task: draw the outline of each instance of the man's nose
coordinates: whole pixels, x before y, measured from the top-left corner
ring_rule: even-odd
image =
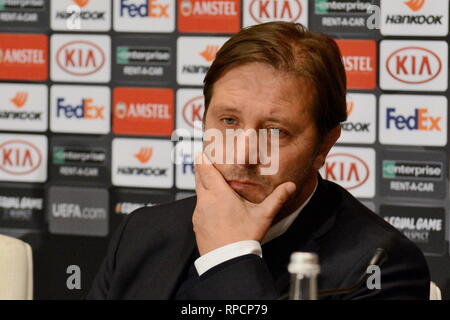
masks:
[[[256,129],[252,128],[246,128],[240,135],[237,140],[236,151],[236,157],[238,165],[247,166],[255,166],[259,164],[258,145],[258,135]]]

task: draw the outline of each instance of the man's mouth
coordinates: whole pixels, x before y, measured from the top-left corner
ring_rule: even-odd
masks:
[[[228,184],[234,189],[245,189],[255,187],[259,185],[255,183],[248,180],[227,180]]]

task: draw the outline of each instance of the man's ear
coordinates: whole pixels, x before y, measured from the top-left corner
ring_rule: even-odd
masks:
[[[338,125],[337,126],[328,132],[323,138],[321,143],[320,143],[318,152],[314,161],[314,167],[317,171],[318,170],[324,165],[326,158],[330,150],[339,138],[341,133],[341,127],[342,126]]]

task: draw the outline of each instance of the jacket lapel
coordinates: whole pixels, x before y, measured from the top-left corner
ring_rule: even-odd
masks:
[[[326,182],[318,175],[318,186],[313,196],[310,201],[304,208],[296,219],[285,233],[262,246],[263,250],[263,257],[270,269],[274,278],[277,289],[281,292],[286,292],[290,284],[290,276],[287,269],[291,254],[297,251],[318,253],[320,248],[318,241],[322,237],[332,228],[335,220],[335,214],[333,208],[336,201],[330,193]]]

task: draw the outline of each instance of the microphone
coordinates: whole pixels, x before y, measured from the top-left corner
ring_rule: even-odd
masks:
[[[352,293],[361,287],[367,281],[368,275],[366,271],[368,267],[372,265],[376,265],[380,267],[386,261],[388,257],[385,249],[379,246],[375,251],[367,267],[364,272],[359,279],[355,284],[349,287],[343,288],[337,288],[318,291],[318,298],[334,295],[340,295]],[[281,296],[278,300],[288,300],[289,295],[288,293]]]
[[[355,284],[349,287],[345,288],[340,288],[324,290],[318,292],[318,297],[323,297],[333,295],[339,295],[353,293],[364,284],[367,280],[368,276],[367,272],[364,272],[359,279]],[[387,255],[385,249],[381,248],[377,248],[369,263],[367,267],[373,265],[377,265],[380,267],[387,259]]]

